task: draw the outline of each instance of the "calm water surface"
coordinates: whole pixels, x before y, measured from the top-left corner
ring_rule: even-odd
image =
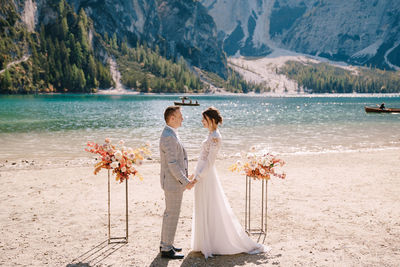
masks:
[[[207,130],[202,128],[201,113],[206,107],[215,106],[220,110],[224,120],[220,129],[224,142],[221,157],[231,157],[255,144],[270,151],[280,153],[326,153],[339,151],[370,150],[400,148],[400,114],[368,114],[363,110],[365,105],[374,106],[384,101],[387,107],[400,107],[400,97],[368,96],[309,97],[221,96],[195,96],[191,98],[200,102],[201,107],[183,107],[184,124],[179,130],[180,136],[189,152],[189,157],[196,158],[201,141],[207,136]],[[116,96],[102,95],[45,95],[41,96],[0,96],[0,160],[33,159],[44,159],[59,160],[85,158],[90,156],[83,150],[88,140],[103,142],[104,138],[109,137],[116,141],[123,139],[129,146],[137,146],[147,142],[151,144],[154,159],[158,159],[158,140],[164,125],[163,110],[179,98],[175,96],[159,96],[125,95]]]

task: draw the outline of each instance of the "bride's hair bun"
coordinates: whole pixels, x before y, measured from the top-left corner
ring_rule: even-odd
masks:
[[[222,120],[223,120],[218,109],[212,106],[210,107],[204,111],[203,112],[202,114],[204,118],[208,118],[212,120],[217,124],[222,124]]]

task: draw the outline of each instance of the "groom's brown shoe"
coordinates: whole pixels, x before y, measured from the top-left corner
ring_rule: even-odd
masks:
[[[173,249],[172,249],[168,251],[161,251],[161,256],[162,258],[177,259],[183,259],[184,257],[184,255],[183,254],[179,254]]]
[[[182,250],[182,248],[177,248],[173,246],[173,250],[177,252],[181,252]],[[161,253],[161,249],[162,247],[160,246],[159,248]]]

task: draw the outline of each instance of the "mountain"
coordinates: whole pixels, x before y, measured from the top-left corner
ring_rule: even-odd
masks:
[[[0,92],[89,92],[93,92],[100,88],[129,86],[135,90],[159,92],[202,92],[209,86],[224,87],[231,91],[240,92],[274,90],[276,86],[285,92],[287,88],[281,77],[287,74],[278,71],[278,67],[269,68],[269,72],[280,75],[275,84],[271,85],[271,79],[259,76],[247,83],[235,71],[247,71],[245,67],[227,63],[227,56],[266,57],[275,57],[285,51],[352,64],[392,70],[400,70],[400,2],[392,0],[353,0],[341,1],[313,0],[307,1],[291,0],[118,0],[3,0],[0,9]],[[325,66],[316,65],[312,67],[325,69]],[[260,79],[263,84],[255,84]],[[373,91],[378,87],[374,84]]]
[[[12,0],[4,1],[0,8],[0,93],[14,94],[20,93],[63,92],[96,92],[100,88],[110,88],[121,89],[125,86],[137,91],[146,92],[202,92],[205,86],[189,67],[186,61],[205,69],[224,75],[227,71],[224,65],[225,55],[215,42],[216,38],[204,31],[212,31],[212,24],[203,22],[212,18],[200,10],[195,15],[184,18],[175,18],[177,10],[196,6],[196,3],[172,6],[168,5],[165,11],[158,11],[159,6],[149,6],[143,1],[143,9],[135,7],[138,12],[125,20],[121,17],[127,12],[117,13],[127,7],[119,6],[107,1],[94,2],[100,10],[95,10],[76,1],[69,4],[64,0],[52,1]],[[191,25],[187,21],[192,20],[198,31],[178,25],[183,29],[180,34],[186,36],[180,40],[164,41],[165,46],[164,54],[168,53],[170,59],[163,57],[156,38],[162,39],[159,33],[169,34],[170,29],[164,27],[154,19],[154,27],[145,21],[141,27],[141,19],[145,14],[148,18],[152,13],[161,22],[165,20]],[[201,49],[195,50],[194,45],[198,45],[202,42],[209,42],[209,45],[202,45]],[[213,66],[220,55],[220,60]],[[86,4],[94,3],[86,0]],[[187,61],[183,59],[182,54],[186,57]],[[184,10],[184,14],[191,14]],[[104,10],[113,10],[108,13]],[[104,16],[110,13],[110,17]],[[197,36],[198,32],[203,34]]]
[[[126,39],[131,46],[135,46],[138,41],[142,43],[144,42],[152,48],[159,47],[161,54],[169,58],[178,58],[182,56],[191,64],[202,69],[219,74],[222,77],[227,77],[227,62],[226,57],[222,49],[222,44],[218,42],[216,27],[212,17],[208,14],[206,9],[197,1],[193,0],[171,0],[167,1],[145,0],[134,0],[130,1],[120,0],[68,0],[68,2],[74,6],[76,10],[83,9],[94,22],[94,26],[97,31],[102,34],[106,33],[110,36],[115,33],[120,40]]]
[[[217,25],[219,39],[223,42],[227,55],[264,56],[272,52],[277,47],[302,53],[324,57],[334,60],[347,62],[351,64],[375,66],[384,69],[397,69],[400,64],[400,1],[394,0],[352,0],[340,1],[312,0],[308,1],[296,0],[233,0],[229,1],[221,0],[201,0],[202,4],[207,8]]]
[[[209,0],[201,0],[201,2],[207,9],[217,25],[218,37],[223,43],[224,50],[228,56],[236,55],[251,56],[263,56],[268,54],[272,51],[268,44],[268,28],[271,5],[268,0],[233,0],[229,1]]]
[[[100,46],[102,39],[94,30],[92,22],[83,11],[76,13],[62,0],[43,5],[41,1],[35,2],[31,0],[24,1],[4,1],[0,9],[0,68],[0,93],[28,93],[51,92],[94,92],[98,88],[111,87],[113,83],[109,68],[105,65],[101,56],[102,49],[93,49]]]

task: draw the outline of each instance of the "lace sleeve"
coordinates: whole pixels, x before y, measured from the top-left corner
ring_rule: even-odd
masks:
[[[196,168],[195,175],[194,179],[199,180],[199,179],[203,173],[207,172],[207,171],[215,162],[221,143],[221,138],[217,137],[211,137],[207,142],[205,151],[202,151]]]

